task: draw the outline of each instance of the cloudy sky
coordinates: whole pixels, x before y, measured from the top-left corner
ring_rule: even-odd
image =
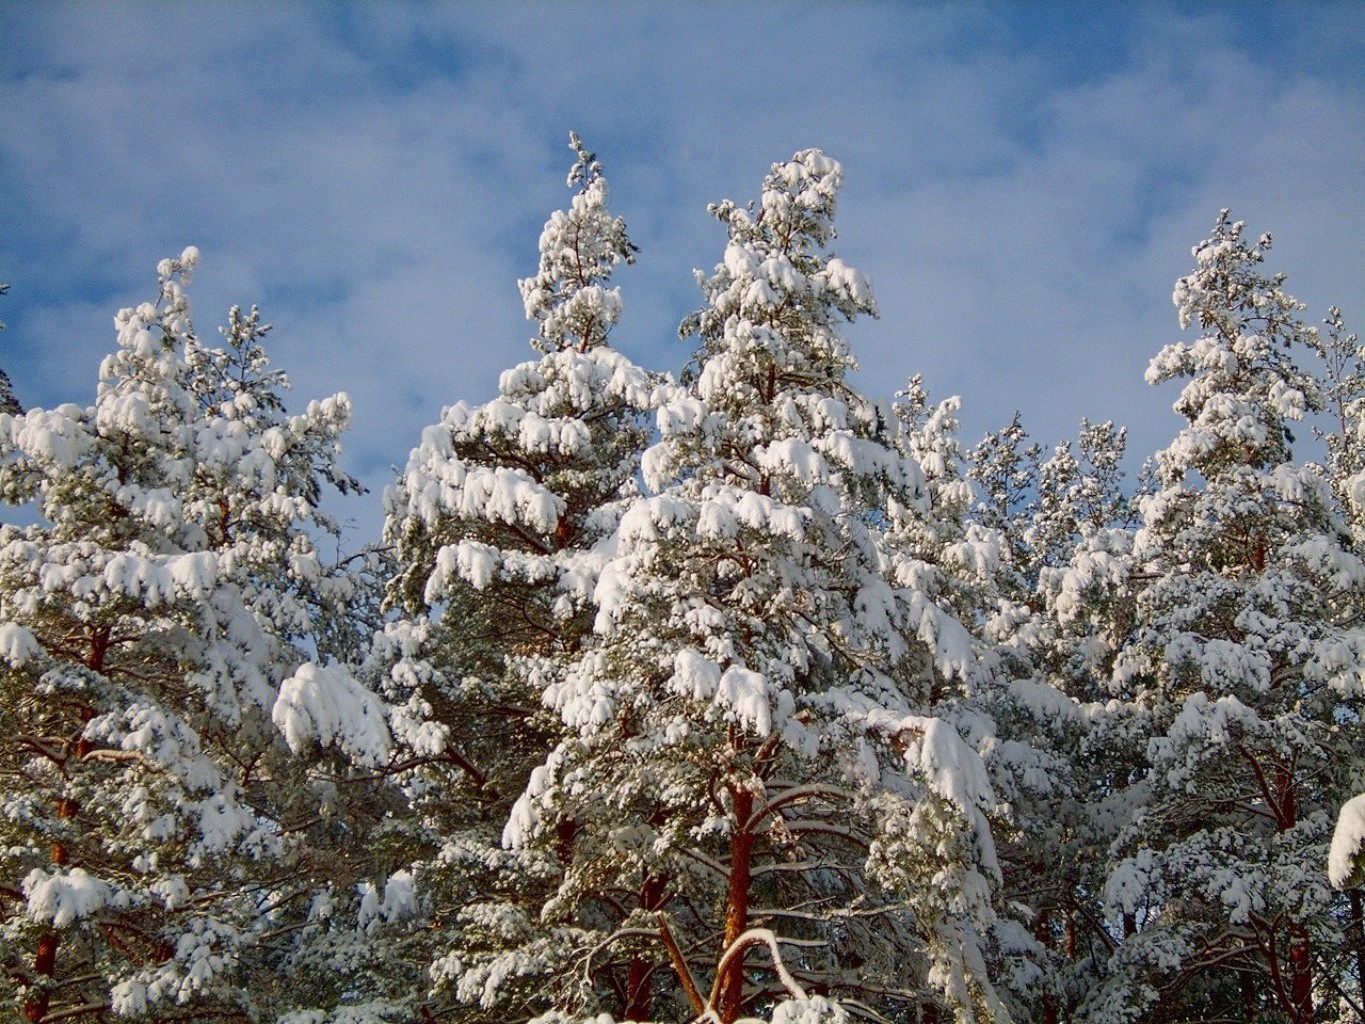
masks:
[[[1336,302],[1358,328],[1365,315],[1365,4],[572,3],[44,3],[0,0],[0,279],[13,287],[0,304],[0,360],[27,406],[92,400],[100,357],[114,345],[114,312],[154,295],[156,261],[195,243],[204,257],[191,291],[199,334],[208,336],[231,304],[258,304],[275,327],[270,350],[295,381],[294,403],[345,389],[356,407],[344,462],[376,492],[343,507],[359,541],[378,530],[378,493],[444,404],[492,397],[500,370],[532,356],[515,280],[535,272],[539,230],[549,212],[568,203],[569,129],[598,152],[641,259],[618,274],[627,312],[612,342],[643,366],[677,373],[692,351],[675,326],[699,301],[691,270],[716,264],[724,238],[706,203],[754,197],[771,162],[816,145],[845,165],[836,252],[873,278],[882,319],[852,326],[863,390],[886,397],[919,372],[935,397],[962,394],[969,442],[1020,412],[1032,436],[1050,444],[1073,435],[1081,417],[1128,424],[1135,460],[1165,444],[1177,428],[1170,389],[1147,389],[1141,375],[1152,354],[1179,335],[1169,294],[1223,206],[1276,240],[1270,262],[1318,320]]]

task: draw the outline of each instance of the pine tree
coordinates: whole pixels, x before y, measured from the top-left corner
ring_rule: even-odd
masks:
[[[1039,934],[1051,953],[1052,973],[1041,1008],[1044,1021],[1075,1020],[1078,1005],[1089,998],[1127,921],[1110,927],[1099,899],[1105,880],[1105,864],[1145,764],[1145,734],[1135,728],[1128,707],[1112,700],[1111,680],[1115,660],[1131,626],[1133,506],[1123,489],[1121,467],[1126,433],[1110,424],[1083,423],[1074,455],[1071,443],[1062,444],[1041,466],[1039,495],[1023,530],[1038,576],[1032,604],[1037,609],[1022,640],[1035,676],[1013,687],[1034,727],[1030,740],[1051,755],[1050,792],[1030,804],[1034,824],[1023,843],[1024,859],[1033,877],[1017,876],[1039,912]]]
[[[1343,315],[1339,307],[1332,306],[1326,319],[1327,337],[1322,343],[1324,401],[1333,429],[1315,428],[1315,432],[1327,447],[1327,473],[1339,508],[1343,510],[1358,542],[1365,538],[1365,503],[1356,492],[1357,483],[1365,478],[1365,440],[1360,433],[1365,411],[1365,357],[1356,334],[1347,332]]]
[[[998,612],[1002,564],[1008,557],[1008,542],[1003,532],[992,524],[988,514],[984,523],[974,515],[978,500],[971,476],[972,466],[959,438],[961,398],[953,397],[931,405],[921,377],[915,376],[898,396],[893,408],[901,427],[899,447],[925,473],[926,507],[908,508],[891,504],[887,510],[889,540],[908,560],[902,567],[916,576],[903,580],[934,594],[936,602],[952,609],[960,620],[975,632],[987,629],[989,619]]]
[[[986,436],[969,453],[970,469],[968,477],[976,487],[979,497],[975,510],[975,519],[1004,538],[1006,545],[999,580],[1002,593],[1015,602],[1026,605],[1032,599],[1038,569],[1027,539],[1027,526],[1036,510],[1040,471],[1044,448],[1038,443],[1028,443],[1029,437],[1017,410],[1008,425]]]
[[[997,923],[992,975],[1009,995],[1014,1017],[1052,1024],[1067,1019],[1093,984],[1112,940],[1094,904],[1109,843],[1114,837],[1107,792],[1125,766],[1111,735],[1097,728],[1108,693],[1105,685],[1114,651],[1109,614],[1126,578],[1130,514],[1121,476],[1124,430],[1083,421],[1079,441],[1063,443],[1045,460],[1041,445],[1029,444],[1019,421],[990,436],[965,457],[955,435],[955,399],[931,410],[917,378],[900,404],[912,450],[926,470],[932,499],[929,516],[910,518],[900,541],[924,583],[955,595],[954,608],[975,634],[979,670],[965,700],[990,738],[986,761],[996,792],[1009,803],[1013,828],[1001,835],[1002,913]],[[973,478],[984,488],[979,501],[970,485]]]
[[[1334,497],[1350,530],[1357,551],[1365,540],[1365,456],[1365,359],[1357,334],[1347,332],[1341,308],[1332,306],[1326,319],[1327,337],[1323,344],[1324,366],[1323,392],[1334,429],[1317,431],[1327,446],[1327,473]],[[1359,1016],[1365,1016],[1365,897],[1361,890],[1365,877],[1361,867],[1360,849],[1365,815],[1365,796],[1355,795],[1340,807],[1329,853],[1328,871],[1332,884],[1346,893],[1345,930],[1355,987]],[[1365,786],[1365,767],[1357,767],[1353,787],[1358,795]]]
[[[527,316],[539,326],[532,344],[541,357],[504,372],[496,399],[481,405],[456,403],[424,435],[387,500],[386,536],[399,564],[387,599],[396,616],[377,640],[369,670],[371,684],[393,705],[397,748],[391,768],[414,808],[403,856],[414,860],[415,884],[434,923],[422,946],[434,992],[425,1012],[461,1006],[527,1017],[544,1008],[543,977],[562,966],[563,951],[554,940],[524,943],[553,889],[554,859],[501,848],[501,835],[512,804],[558,736],[557,719],[541,705],[540,694],[591,634],[593,589],[624,500],[634,494],[656,389],[666,385],[607,344],[623,310],[619,289],[607,287],[615,267],[633,262],[636,251],[621,219],[607,211],[608,184],[594,155],[572,134],[575,159],[567,184],[578,189],[568,210],[553,213],[541,234],[539,272],[520,283]]]
[[[965,676],[973,653],[966,629],[925,593],[883,577],[885,509],[890,498],[909,509],[925,510],[925,475],[897,449],[893,410],[859,396],[845,380],[854,360],[837,323],[875,309],[864,276],[826,252],[842,169],[812,149],[772,167],[757,207],[741,208],[728,201],[711,208],[730,234],[724,260],[701,284],[708,305],[682,325],[701,342],[681,391],[659,410],[660,441],[644,456],[644,479],[653,492],[631,501],[596,589],[596,638],[543,693],[566,730],[515,806],[505,837],[514,847],[558,858],[558,890],[540,917],[565,952],[555,976],[556,1020],[582,1020],[604,1010],[629,1020],[711,1018],[727,1023],[746,1013],[771,1012],[775,1021],[842,1020],[858,1005],[914,1014],[950,1009],[963,1020],[1005,1014],[986,976],[983,947],[996,868],[988,817],[998,809],[979,758],[933,704],[944,679]]]
[[[343,609],[309,531],[329,526],[317,509],[323,482],[352,486],[335,467],[337,440],[350,415],[344,394],[310,404],[304,413],[286,417],[277,393],[287,382],[267,365],[258,315],[232,312],[225,349],[203,345],[192,330],[184,285],[199,256],[191,249],[160,266],[160,299],[118,314],[118,349],[103,362],[95,404],[0,415],[0,493],[8,504],[33,503],[42,518],[31,527],[0,526],[0,884],[8,907],[0,923],[6,974],[17,982],[6,1002],[15,1016],[34,1022],[120,1015],[139,1020],[173,1003],[231,1016],[268,1000],[283,982],[270,968],[272,916],[308,890],[295,860],[309,800],[269,718],[280,688],[310,651],[316,618]]]
[[[1290,424],[1323,407],[1321,390],[1295,359],[1320,348],[1320,338],[1300,317],[1303,306],[1283,291],[1283,275],[1268,277],[1260,269],[1270,238],[1250,244],[1224,210],[1210,238],[1195,248],[1196,269],[1175,286],[1180,323],[1201,330],[1195,341],[1168,345],[1151,363],[1148,381],[1187,380],[1175,406],[1187,425],[1157,458],[1158,489],[1142,501],[1143,523],[1134,541],[1132,626],[1116,657],[1112,685],[1127,707],[1128,727],[1145,730],[1148,764],[1104,894],[1126,937],[1109,962],[1110,979],[1086,1002],[1085,1019],[1111,1021],[1227,1013],[1299,1024],[1336,1018],[1335,1001],[1320,994],[1342,976],[1340,907],[1322,871],[1331,821],[1354,757],[1340,723],[1359,719],[1361,634],[1354,624],[1365,567],[1352,551],[1320,467],[1293,461]]]
[[[1017,423],[966,454],[958,438],[957,398],[930,406],[920,378],[913,378],[896,407],[905,429],[905,449],[925,470],[929,499],[928,513],[903,514],[893,505],[888,509],[898,577],[936,595],[973,633],[976,668],[968,684],[946,691],[959,717],[968,715],[996,793],[1010,805],[1010,827],[997,836],[1002,874],[1000,913],[993,926],[988,961],[992,977],[1015,1020],[1057,1021],[1056,945],[1074,946],[1074,921],[1065,898],[1072,851],[1064,838],[1069,810],[1074,806],[1063,738],[1070,741],[1080,714],[1072,702],[1043,681],[1034,661],[1043,627],[1039,617],[1017,598],[1023,591],[1013,552],[1030,557],[1024,509],[1044,508],[1046,496],[1029,494],[1031,472],[986,474],[1003,486],[979,501],[970,477],[998,455],[1020,469],[1016,454],[1023,435]],[[1027,459],[1036,467],[1036,448]]]

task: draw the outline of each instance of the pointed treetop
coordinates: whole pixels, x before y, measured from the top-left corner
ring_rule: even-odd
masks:
[[[527,318],[539,322],[539,336],[530,343],[545,353],[575,349],[583,353],[603,345],[621,314],[620,290],[605,287],[617,263],[633,263],[637,249],[626,234],[625,221],[607,212],[607,184],[595,155],[586,149],[576,133],[570,133],[570,146],[578,156],[568,176],[568,185],[582,184],[580,192],[573,198],[569,211],[556,211],[547,222],[541,235],[539,270],[535,276],[519,281]]]
[[[1244,223],[1231,221],[1228,209],[1221,210],[1211,236],[1194,247],[1195,269],[1176,283],[1173,296],[1182,330],[1197,325],[1201,335],[1194,341],[1167,345],[1151,362],[1145,378],[1153,385],[1181,378],[1188,380],[1174,407],[1188,424],[1172,446],[1158,456],[1160,477],[1167,486],[1177,485],[1191,468],[1210,480],[1241,465],[1263,470],[1290,459],[1290,439],[1286,424],[1323,408],[1320,385],[1295,363],[1295,350],[1322,351],[1317,329],[1306,324],[1301,315],[1306,306],[1284,291],[1284,274],[1267,275],[1261,266],[1272,239],[1264,233],[1254,246],[1243,237]]]
[[[569,137],[569,146],[576,154],[578,158],[568,174],[566,184],[570,187],[581,184],[584,192],[602,175],[602,168],[594,153],[586,149],[577,133],[570,130]]]

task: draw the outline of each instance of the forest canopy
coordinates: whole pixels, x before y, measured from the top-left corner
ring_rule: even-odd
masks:
[[[679,330],[695,353],[676,376],[636,365],[612,345],[625,300],[615,275],[639,258],[596,155],[571,135],[570,203],[545,222],[535,272],[519,282],[534,355],[503,373],[494,399],[450,404],[419,438],[383,496],[383,535],[343,554],[327,499],[359,486],[338,464],[351,409],[344,392],[286,407],[287,375],[269,359],[263,313],[234,306],[218,335],[199,336],[188,297],[197,249],[160,262],[152,299],[118,313],[116,345],[100,366],[94,404],[23,409],[24,382],[0,374],[0,494],[12,513],[0,530],[0,951],[14,1020],[359,1024],[507,1021],[1036,1022],[1365,1021],[1365,744],[1365,360],[1339,308],[1310,313],[1265,266],[1272,241],[1221,210],[1174,289],[1176,340],[1153,354],[1146,383],[1178,386],[1172,437],[1131,481],[1123,427],[1084,420],[1075,439],[1045,447],[1015,421],[973,444],[960,438],[957,397],[935,398],[918,375],[891,398],[860,394],[846,324],[878,313],[871,282],[833,250],[841,164],[814,148],[773,164],[755,200],[711,205],[727,241]]]

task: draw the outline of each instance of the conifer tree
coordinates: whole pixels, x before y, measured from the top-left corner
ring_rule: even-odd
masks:
[[[973,634],[976,668],[967,684],[949,688],[950,706],[977,736],[995,791],[1010,804],[1010,827],[997,835],[1002,873],[1002,908],[992,930],[990,973],[1016,1020],[1057,1021],[1058,1003],[1054,947],[1068,940],[1072,922],[1066,898],[1073,852],[1066,838],[1067,818],[1075,802],[1067,760],[1080,715],[1072,701],[1049,686],[1034,663],[1044,630],[1040,618],[1018,599],[1024,591],[1013,559],[1015,550],[1027,556],[1028,526],[1021,510],[1045,508],[1047,496],[1028,494],[1037,448],[1022,459],[1017,454],[1023,435],[1017,423],[966,454],[958,438],[956,397],[930,407],[921,380],[913,378],[897,405],[908,450],[925,471],[930,501],[927,513],[901,515],[895,506],[889,506],[890,540],[900,554],[896,571],[946,601]],[[979,501],[971,477],[991,463],[1001,471],[985,473],[998,487]]]
[[[608,287],[614,269],[636,257],[623,220],[607,210],[607,181],[595,156],[572,134],[575,159],[567,183],[577,189],[569,209],[552,214],[541,235],[539,271],[519,283],[528,319],[536,321],[539,358],[503,372],[497,397],[483,405],[455,404],[424,435],[388,496],[385,533],[398,561],[387,599],[396,616],[377,639],[367,681],[392,705],[396,747],[389,770],[407,794],[414,813],[401,843],[431,926],[421,947],[428,979],[416,994],[426,1013],[459,1006],[463,1014],[531,1017],[545,1008],[544,977],[562,966],[563,948],[552,938],[527,942],[551,893],[556,859],[501,847],[502,828],[532,769],[552,747],[560,729],[540,698],[591,633],[594,585],[624,500],[635,493],[640,456],[646,445],[655,391],[666,382],[636,366],[607,342],[623,311],[619,288]]]
[[[24,411],[14,392],[12,381],[4,370],[0,368],[0,413],[20,414]],[[6,284],[0,284],[0,295],[7,294],[10,286]],[[5,324],[0,321],[0,330],[4,330]]]
[[[660,441],[644,456],[644,476],[653,493],[631,501],[596,589],[596,638],[543,693],[567,730],[518,800],[505,836],[514,848],[557,856],[563,869],[540,926],[554,930],[567,953],[556,977],[556,1020],[583,1020],[603,1011],[632,1020],[709,1018],[728,1024],[744,1014],[771,1013],[774,1020],[837,1020],[874,1007],[912,1014],[951,1011],[964,1020],[1005,1014],[987,978],[982,947],[997,869],[988,817],[998,809],[979,758],[932,704],[940,679],[965,676],[973,656],[967,630],[923,591],[883,577],[883,510],[889,497],[909,509],[925,509],[925,475],[896,448],[897,422],[890,407],[863,399],[845,380],[854,358],[836,325],[874,308],[866,279],[826,252],[842,169],[812,149],[772,167],[758,205],[744,209],[728,201],[711,208],[730,234],[724,260],[701,284],[708,305],[682,325],[701,342],[681,391],[659,410]]]
[[[1132,623],[1115,660],[1112,684],[1127,709],[1127,721],[1149,737],[1144,780],[1128,790],[1132,815],[1115,848],[1120,859],[1107,880],[1106,903],[1126,938],[1108,963],[1109,979],[1085,1003],[1088,1020],[1181,1019],[1218,1012],[1300,1024],[1336,1018],[1337,1000],[1324,996],[1343,974],[1340,908],[1323,872],[1332,809],[1339,806],[1354,755],[1339,723],[1359,720],[1361,644],[1355,609],[1365,567],[1352,551],[1319,466],[1294,462],[1290,425],[1322,407],[1321,389],[1296,360],[1322,344],[1279,277],[1261,271],[1269,236],[1252,245],[1224,210],[1211,237],[1194,249],[1196,269],[1175,286],[1180,324],[1200,329],[1195,341],[1169,345],[1152,361],[1148,381],[1186,380],[1175,407],[1187,424],[1157,459],[1158,488],[1142,502],[1143,521],[1134,543]]]
[[[1347,518],[1357,542],[1365,538],[1365,502],[1355,488],[1365,473],[1365,438],[1360,433],[1365,417],[1365,355],[1354,332],[1348,334],[1341,308],[1332,306],[1325,322],[1328,337],[1321,343],[1324,364],[1322,387],[1330,428],[1315,427],[1315,432],[1327,447],[1327,472],[1338,506]]]
[[[1117,765],[1096,731],[1096,701],[1103,703],[1113,649],[1099,632],[1107,629],[1105,590],[1125,568],[1127,502],[1120,482],[1124,432],[1110,424],[1083,423],[1078,441],[1061,444],[1044,460],[1041,445],[1029,444],[1018,418],[964,456],[955,434],[955,399],[931,409],[916,378],[899,403],[912,449],[927,472],[932,500],[928,517],[911,517],[898,542],[916,556],[910,561],[925,581],[956,595],[954,607],[976,636],[978,672],[965,700],[989,738],[987,763],[996,791],[1009,803],[1013,828],[1001,835],[1004,911],[997,922],[992,975],[1009,996],[1014,1017],[1052,1024],[1067,1019],[1093,983],[1110,939],[1092,899],[1103,883],[1103,863],[1114,834],[1098,790]],[[971,481],[983,488],[979,500]]]
[[[160,298],[118,314],[118,349],[103,362],[95,404],[0,415],[0,495],[11,505],[31,502],[42,518],[31,526],[0,526],[0,890],[6,903],[0,925],[9,1012],[30,1021],[152,1017],[180,1004],[201,1015],[241,1016],[269,1003],[284,981],[272,970],[274,915],[309,890],[296,858],[310,800],[269,719],[280,687],[311,650],[318,617],[343,614],[347,588],[321,560],[309,530],[330,528],[317,509],[323,485],[352,486],[335,465],[338,438],[350,418],[345,394],[314,402],[301,415],[285,416],[278,392],[288,382],[267,364],[258,314],[232,311],[223,349],[204,345],[193,332],[184,286],[199,255],[192,249],[160,265]]]

